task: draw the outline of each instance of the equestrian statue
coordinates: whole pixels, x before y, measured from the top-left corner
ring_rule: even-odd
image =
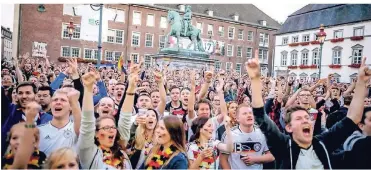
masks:
[[[185,9],[185,13],[183,19],[182,18],[178,12],[170,10],[168,13],[167,19],[171,26],[171,31],[167,34],[165,43],[167,47],[168,45],[168,41],[171,35],[177,38],[176,48],[177,46],[179,52],[180,49],[179,44],[179,38],[182,37],[188,37],[191,41],[187,48],[188,50],[193,44],[194,46],[194,51],[206,52],[205,51],[205,50],[202,43],[201,36],[201,30],[198,29],[193,26],[192,26],[191,22],[192,16],[191,6],[187,5]]]

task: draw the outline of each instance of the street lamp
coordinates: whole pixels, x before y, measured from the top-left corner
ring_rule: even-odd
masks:
[[[321,69],[322,53],[322,48],[325,41],[326,35],[326,33],[324,31],[324,26],[322,23],[320,26],[320,31],[316,34],[319,42],[320,44],[320,51],[319,58],[320,56],[319,61],[319,80],[321,77]]]
[[[67,27],[68,35],[71,41],[75,28],[73,22],[71,21]],[[70,45],[70,55],[72,58],[72,48]]]

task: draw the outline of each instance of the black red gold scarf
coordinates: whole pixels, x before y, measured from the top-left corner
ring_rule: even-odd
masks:
[[[162,145],[159,150],[156,154],[154,154],[152,158],[148,164],[145,169],[150,170],[156,169],[160,169],[164,164],[165,162],[169,160],[169,159],[172,155],[177,150],[175,146],[171,145],[168,149],[167,147],[164,151],[164,147]]]
[[[212,155],[211,157],[206,158],[205,157],[202,161],[199,167],[201,169],[211,169],[211,165],[216,161],[217,157],[215,159]],[[199,154],[204,150],[204,149],[203,145],[202,147],[199,141],[197,140],[195,141],[196,145],[197,143],[198,149],[197,151],[193,151],[194,158],[197,159]]]
[[[123,155],[119,157],[115,157],[115,156],[112,152],[111,150],[106,150],[101,147],[100,147],[103,153],[103,162],[108,165],[109,165],[118,169],[125,169],[125,165],[124,161],[125,159]]]
[[[43,165],[46,159],[46,155],[42,152],[36,149],[30,158],[30,159],[28,163],[28,169],[42,169],[42,165]],[[9,169],[12,164],[13,164],[14,160],[14,153],[10,151],[7,155],[4,156],[3,161],[4,165],[2,169]]]

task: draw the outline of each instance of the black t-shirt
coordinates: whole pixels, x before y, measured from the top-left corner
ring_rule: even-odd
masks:
[[[174,115],[179,117],[181,120],[186,113],[187,113],[185,109],[184,111],[181,101],[179,107],[174,107],[170,104],[172,103],[170,102],[166,104],[165,110],[168,111],[170,115]]]

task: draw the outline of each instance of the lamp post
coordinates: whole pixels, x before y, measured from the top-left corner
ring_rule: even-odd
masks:
[[[68,35],[71,41],[75,28],[73,22],[71,21],[69,25],[67,27]],[[72,48],[70,45],[70,55],[72,58]]]
[[[322,54],[322,50],[324,42],[325,42],[326,34],[324,31],[324,26],[322,23],[320,26],[320,30],[317,34],[317,37],[320,44],[319,62],[319,77],[318,77],[320,80],[321,76],[321,68]]]

